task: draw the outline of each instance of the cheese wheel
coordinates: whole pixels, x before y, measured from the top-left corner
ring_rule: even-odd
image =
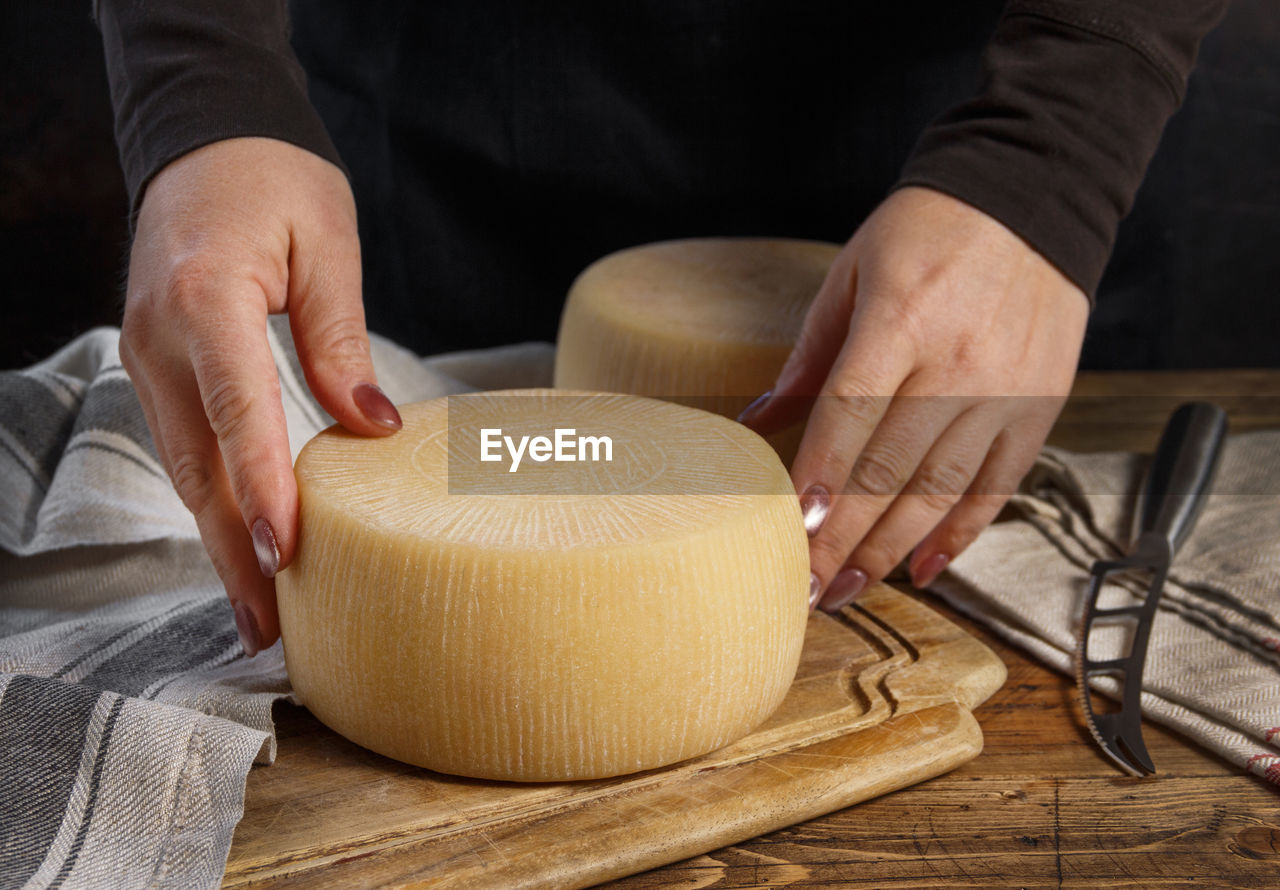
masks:
[[[695,239],[651,244],[614,253],[590,265],[572,285],[562,316],[558,337],[554,385],[559,387],[639,394],[676,401],[734,418],[755,398],[771,389],[801,330],[803,318],[840,246],[815,241],[744,239]],[[793,456],[803,424],[770,439],[787,462]]]
[[[295,466],[300,498],[300,538],[294,562],[276,578],[280,618],[289,675],[297,694],[321,721],[350,740],[385,755],[447,773],[520,782],[598,778],[661,766],[719,748],[752,730],[780,704],[797,669],[807,616],[808,540],[786,470],[764,440],[737,424],[703,411],[633,396],[529,390],[457,396],[401,407],[404,429],[386,438],[361,438],[331,427],[304,446]],[[610,443],[610,451],[564,448],[574,460],[536,460],[533,434],[557,430]],[[517,464],[501,437],[492,448],[496,428],[524,458]]]

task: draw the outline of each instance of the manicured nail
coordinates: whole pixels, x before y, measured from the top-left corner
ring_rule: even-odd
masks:
[[[830,496],[828,492],[823,486],[815,484],[809,487],[800,498],[800,506],[802,510],[804,526],[809,537],[813,537],[819,532],[827,517],[830,507]]]
[[[823,610],[829,612],[835,612],[852,602],[867,584],[867,575],[861,569],[851,568],[843,570],[836,575],[829,586],[821,604]]]
[[[251,533],[254,549],[262,574],[268,579],[273,578],[279,569],[280,555],[276,538],[272,528],[265,518],[259,518],[254,522]]]
[[[362,383],[353,388],[352,397],[357,407],[370,421],[393,430],[402,429],[402,420],[395,406],[379,387],[371,383]]]
[[[234,607],[234,614],[237,630],[241,644],[246,656],[251,657],[255,656],[260,650],[260,636],[256,620],[251,610],[242,602],[237,602]]]
[[[737,418],[738,422],[745,425],[749,425],[761,412],[771,399],[773,394],[772,389],[759,396],[755,399],[741,412]]]
[[[821,582],[817,575],[812,572],[810,576],[809,599],[809,607],[810,611],[814,610],[817,605],[821,592]]]
[[[924,588],[931,584],[949,563],[949,557],[942,553],[935,553],[924,560],[911,572],[913,585],[917,588]]]

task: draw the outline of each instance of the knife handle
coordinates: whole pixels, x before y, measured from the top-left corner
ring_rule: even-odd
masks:
[[[1226,414],[1219,406],[1205,402],[1189,402],[1178,407],[1167,423],[1144,481],[1136,513],[1138,538],[1144,533],[1154,532],[1165,538],[1174,554],[1189,534],[1204,503],[1219,461],[1227,427]]]

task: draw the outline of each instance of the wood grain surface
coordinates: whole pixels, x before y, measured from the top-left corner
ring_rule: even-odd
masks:
[[[810,615],[800,668],[786,700],[768,721],[748,736],[711,754],[658,770],[599,781],[523,784],[461,779],[414,768],[366,752],[314,724],[281,743],[279,758],[264,782],[251,785],[224,882],[229,886],[265,881],[288,887],[415,885],[438,887],[583,887],[743,840],[936,776],[978,755],[982,734],[970,712],[1003,684],[1006,669],[988,648],[913,599],[881,584],[837,616]]]
[[[616,888],[935,887],[1280,887],[1280,792],[1158,725],[1146,724],[1143,733],[1159,774],[1144,780],[1121,775],[1097,750],[1078,718],[1071,678],[1049,670],[926,595],[913,594],[985,643],[1008,666],[1008,682],[975,712],[985,740],[982,754],[945,774],[829,814],[603,885]],[[1211,397],[1230,412],[1233,430],[1280,427],[1280,371],[1082,374],[1050,442],[1079,450],[1124,449],[1150,451],[1171,408],[1187,397]],[[327,793],[356,779],[369,757],[322,728],[301,709],[278,706],[281,763],[305,750],[324,765],[303,784],[286,779],[277,766],[255,769],[250,776],[244,828],[286,797],[293,801],[256,824],[260,836],[289,832],[325,808]],[[351,812],[331,813],[335,825],[350,824],[395,804],[387,785],[371,784]],[[243,863],[252,843],[248,833],[237,832],[229,864]],[[342,886],[334,867],[311,871],[315,886]],[[228,884],[246,884],[251,875],[231,869]],[[282,883],[268,878],[252,885]]]

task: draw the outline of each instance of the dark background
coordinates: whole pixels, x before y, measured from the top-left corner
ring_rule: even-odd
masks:
[[[1085,346],[1085,368],[1280,367],[1280,11],[1272,0],[1237,0],[1222,25],[1204,43],[1185,106],[1170,124],[1129,218],[1122,225],[1114,257],[1103,280]],[[90,18],[88,0],[46,0],[2,5],[0,13],[0,292],[4,314],[0,330],[0,369],[29,365],[90,326],[119,323],[121,285],[127,246],[126,197],[115,150],[99,34]]]

